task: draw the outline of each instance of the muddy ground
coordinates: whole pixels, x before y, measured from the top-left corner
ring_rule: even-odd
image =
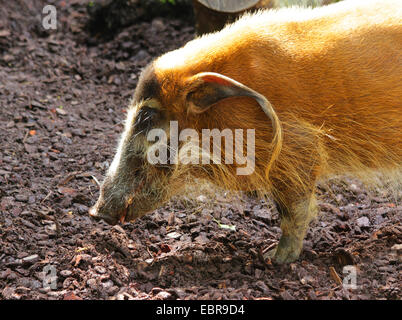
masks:
[[[262,254],[278,241],[280,234],[278,213],[271,203],[241,196],[234,200],[219,193],[213,201],[201,193],[197,200],[178,199],[135,222],[112,227],[90,219],[86,211],[97,200],[98,188],[93,177],[101,180],[111,160],[125,114],[125,109],[137,82],[140,70],[153,57],[182,45],[194,36],[193,25],[181,17],[173,18],[156,17],[119,30],[111,39],[104,41],[97,34],[89,35],[85,26],[88,20],[86,7],[90,1],[45,1],[56,4],[58,11],[58,30],[45,31],[41,25],[43,0],[0,1],[0,299],[401,299],[402,204],[384,190],[368,191],[357,181],[346,179],[319,188],[321,214],[312,224],[305,240],[304,250],[299,260],[289,265],[278,266],[262,259]],[[355,266],[357,288],[346,288],[341,285],[345,265]],[[235,226],[235,230],[222,228],[217,221],[224,225]]]

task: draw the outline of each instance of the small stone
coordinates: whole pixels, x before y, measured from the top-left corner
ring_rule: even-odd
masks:
[[[97,273],[102,274],[106,273],[106,268],[105,268],[101,266],[95,266],[94,269]]]
[[[64,277],[68,277],[72,275],[72,271],[68,270],[62,270],[60,273],[60,275]]]
[[[97,283],[96,279],[90,278],[92,279],[87,280],[87,284],[90,288],[95,289],[96,289],[97,285]]]
[[[172,239],[176,239],[180,238],[181,234],[177,232],[172,232],[170,233],[169,234],[168,232],[167,237]]]
[[[66,115],[67,113],[64,109],[60,108],[56,108],[56,112],[60,115]]]
[[[364,216],[356,220],[357,224],[360,228],[366,228],[370,226],[370,222],[368,218]]]
[[[15,198],[17,201],[24,202],[28,202],[29,197],[28,196],[27,194],[17,194],[16,196],[15,194]]]
[[[168,300],[172,299],[172,294],[168,292],[164,291],[162,291],[157,294],[156,293],[155,299],[158,300]]]

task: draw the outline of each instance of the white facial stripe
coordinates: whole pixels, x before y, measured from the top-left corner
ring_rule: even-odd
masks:
[[[125,123],[125,127],[122,135],[119,141],[116,153],[114,158],[109,168],[107,175],[113,177],[117,172],[118,166],[120,162],[123,148],[126,142],[130,137],[132,134],[133,126],[136,113],[137,113],[138,107],[134,107],[136,108],[131,108],[128,110],[127,117]]]

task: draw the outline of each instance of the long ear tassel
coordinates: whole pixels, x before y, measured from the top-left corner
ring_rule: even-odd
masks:
[[[273,135],[272,142],[272,150],[271,157],[269,161],[265,170],[265,176],[268,180],[270,171],[274,163],[278,158],[282,148],[283,140],[283,133],[281,123],[271,103],[261,94],[257,93],[259,98],[255,97],[256,100],[260,105],[263,110],[267,115],[270,119],[272,124],[272,131]]]

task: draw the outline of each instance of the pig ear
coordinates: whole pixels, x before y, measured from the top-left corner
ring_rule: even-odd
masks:
[[[280,122],[274,109],[270,102],[261,94],[233,79],[218,73],[206,72],[202,72],[190,78],[190,92],[187,94],[188,112],[193,113],[202,113],[217,103],[227,98],[236,97],[250,97],[256,100],[262,109],[271,121],[273,133],[272,143],[274,147],[272,157],[266,171],[267,175],[270,167],[279,154],[282,144],[282,130]]]
[[[259,104],[267,115],[271,118],[273,112],[274,112],[271,105],[265,97],[257,92],[237,81],[221,74],[209,72],[202,72],[190,78],[190,92],[187,94],[188,112],[198,114],[205,111],[217,103],[227,98],[247,96],[255,99]]]
[[[190,80],[190,92],[187,94],[188,112],[198,114],[205,111],[217,103],[227,98],[247,96],[256,100],[262,109],[272,122],[274,132],[280,131],[280,122],[270,102],[261,94],[233,79],[218,73],[204,72],[193,76]]]
[[[228,77],[217,73],[207,72],[202,72],[190,78],[190,91],[187,96],[187,101],[189,105],[187,112],[192,113],[196,113],[196,114],[204,112],[215,104],[227,98],[243,96],[253,96],[254,91],[240,83]]]

